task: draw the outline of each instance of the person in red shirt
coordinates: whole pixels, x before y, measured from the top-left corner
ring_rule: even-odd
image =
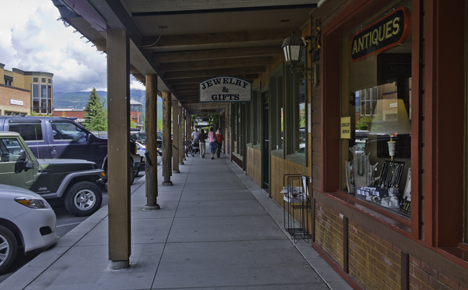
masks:
[[[222,141],[223,143],[224,138],[220,130],[221,129],[218,129],[215,136],[216,136],[217,142],[217,147],[216,154],[217,152],[217,157],[220,158],[221,151],[222,145]]]

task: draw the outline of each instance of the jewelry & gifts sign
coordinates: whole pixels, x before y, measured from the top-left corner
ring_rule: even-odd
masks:
[[[251,83],[239,78],[224,76],[209,79],[204,81],[199,84],[199,102],[251,102],[252,88]]]

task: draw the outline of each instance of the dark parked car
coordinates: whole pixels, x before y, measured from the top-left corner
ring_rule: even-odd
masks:
[[[1,116],[0,119],[0,131],[12,131],[17,132],[21,135],[32,152],[38,158],[49,158],[54,159],[58,158],[77,159],[84,159],[96,163],[97,167],[107,172],[107,160],[108,156],[107,151],[108,142],[107,138],[98,137],[79,124],[68,118],[58,117],[30,116],[26,117]],[[134,169],[140,166],[140,156],[136,154],[136,147],[133,141],[131,143],[132,165]]]

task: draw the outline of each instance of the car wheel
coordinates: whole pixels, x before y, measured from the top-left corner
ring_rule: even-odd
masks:
[[[137,177],[139,176],[140,170],[139,168],[138,168],[134,170],[134,176]]]
[[[16,238],[12,232],[6,227],[0,226],[0,274],[6,271],[11,265],[15,259],[18,251],[18,246]]]
[[[130,175],[130,185],[133,185],[136,175],[136,171],[133,168],[133,166],[131,166]]]
[[[67,192],[65,196],[65,206],[67,210],[71,213],[76,216],[87,216],[92,214],[97,211],[100,207],[102,203],[102,193],[98,186],[91,182],[86,181],[82,181],[73,185]]]

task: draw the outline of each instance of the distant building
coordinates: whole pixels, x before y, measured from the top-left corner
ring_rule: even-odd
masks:
[[[81,124],[84,122],[84,111],[83,109],[63,108],[56,108],[58,109],[54,109],[52,115],[58,117],[68,117],[77,118],[75,121]]]
[[[77,118],[75,121],[81,124],[84,122],[84,109],[62,108],[58,108],[53,110],[53,116],[62,117],[68,117]],[[137,128],[144,128],[143,119],[143,111],[144,109],[142,104],[136,101],[131,100],[130,107],[131,119],[135,124]]]
[[[132,121],[134,122],[137,128],[143,128],[144,126],[143,114],[144,110],[143,104],[133,100],[130,100],[130,109]]]
[[[52,114],[53,102],[53,74],[51,73],[34,71],[25,71],[15,68],[10,71],[4,69],[4,64],[0,63],[0,79],[4,81],[0,85],[0,115],[29,115],[33,112],[44,114]]]

